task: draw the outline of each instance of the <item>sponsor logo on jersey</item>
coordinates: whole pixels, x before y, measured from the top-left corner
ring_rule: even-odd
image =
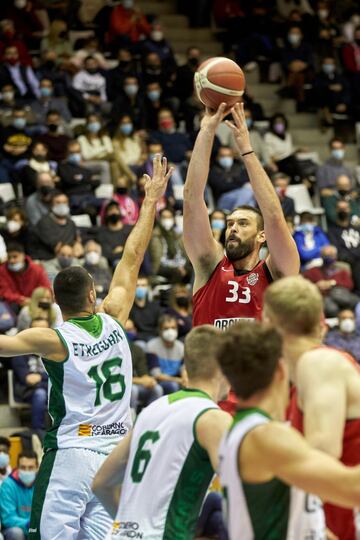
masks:
[[[112,346],[122,341],[123,337],[119,330],[115,329],[108,337],[98,342],[94,345],[73,342],[72,344],[74,353],[74,356],[81,357],[87,356],[93,357],[98,355],[104,351],[108,350]]]
[[[226,272],[232,272],[235,270],[231,269],[227,269],[222,266],[221,269]]]
[[[136,522],[129,522],[131,521],[125,522],[116,521],[113,523],[112,534],[112,538],[121,538],[140,539],[144,538],[143,533],[139,529],[140,525]]]
[[[259,278],[259,274],[257,273],[251,273],[246,279],[247,283],[252,286],[256,284],[258,282]]]
[[[242,320],[247,320],[251,321],[255,319],[253,318],[245,318],[239,317],[241,318],[231,318],[215,319],[214,322],[214,326],[219,329],[221,330],[225,330],[231,326]]]
[[[115,435],[119,435],[123,436],[127,434],[128,430],[127,426],[122,422],[115,422],[107,425],[104,425],[80,424],[78,430],[78,436],[100,436]]]

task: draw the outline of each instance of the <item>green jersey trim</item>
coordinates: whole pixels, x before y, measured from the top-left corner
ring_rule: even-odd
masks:
[[[51,381],[51,388],[49,398],[49,413],[52,419],[52,425],[45,435],[44,444],[44,450],[49,448],[58,449],[57,438],[58,430],[66,414],[66,409],[63,391],[64,375],[64,362],[56,362],[43,359],[43,363]]]
[[[214,473],[207,453],[194,441],[190,449],[181,471],[171,499],[167,513],[163,536],[163,540],[192,540],[195,536],[197,520],[199,515],[202,503]]]
[[[127,344],[128,342],[128,344],[130,348],[131,344],[128,338],[127,333],[124,327],[117,318],[114,317],[110,315],[114,321],[115,322],[118,324],[123,331],[124,334],[126,338]]]
[[[210,400],[213,401],[211,397],[205,392],[199,389],[187,388],[178,391],[168,396],[168,400],[169,404],[171,404],[182,399],[188,398],[195,397],[205,398]]]
[[[97,314],[93,314],[85,317],[76,317],[70,318],[67,322],[73,324],[89,333],[92,337],[99,338],[102,332],[103,326],[103,322],[101,317]]]
[[[196,443],[199,447],[200,448],[206,452],[207,451],[203,448],[198,440],[196,432],[196,426],[198,421],[203,414],[211,410],[220,410],[216,407],[208,407],[200,412],[196,417],[193,423],[193,433],[194,439]]]
[[[248,408],[238,408],[234,416],[233,421],[230,427],[228,434],[229,436],[229,434],[235,426],[245,418],[253,414],[259,414],[270,420],[272,420],[271,416],[267,413],[261,409],[256,407],[252,407]]]

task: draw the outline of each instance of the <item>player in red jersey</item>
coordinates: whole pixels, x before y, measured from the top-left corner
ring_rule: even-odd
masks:
[[[289,418],[295,428],[304,433],[305,437],[311,445],[338,458],[346,465],[360,465],[360,368],[353,358],[344,352],[321,345],[323,330],[323,306],[321,294],[315,285],[301,277],[297,276],[282,279],[271,285],[265,293],[263,319],[273,324],[283,337],[283,354],[289,365],[291,379],[294,386],[289,413]],[[327,527],[341,540],[354,540],[360,537],[359,513],[352,511],[330,505],[325,505]]]
[[[184,193],[184,238],[185,248],[194,268],[195,275],[193,305],[193,325],[212,324],[223,330],[241,318],[260,318],[264,291],[271,281],[280,277],[297,274],[299,270],[299,256],[283,215],[279,200],[270,180],[252,149],[242,104],[237,104],[231,111],[235,123],[227,122],[233,133],[249,177],[260,212],[250,207],[241,207],[235,210],[228,216],[225,240],[226,257],[222,247],[212,236],[206,204],[204,200],[204,192],[208,175],[210,157],[216,129],[227,114],[226,105],[222,104],[215,114],[206,109],[190,160]],[[269,254],[265,261],[260,261],[259,252],[266,240]]]

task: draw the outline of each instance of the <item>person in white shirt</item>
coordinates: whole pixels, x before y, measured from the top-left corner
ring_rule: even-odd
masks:
[[[72,83],[73,88],[77,90],[81,93],[86,105],[85,109],[87,113],[104,111],[105,112],[110,110],[111,105],[107,102],[106,85],[106,78],[100,73],[98,60],[92,56],[88,56],[84,61],[84,69],[81,69],[74,77]]]
[[[100,179],[101,183],[111,183],[111,173],[116,179],[119,174],[114,159],[114,151],[112,142],[109,136],[102,132],[102,128],[101,117],[96,114],[88,114],[87,119],[86,130],[85,134],[78,137],[78,141],[80,145],[81,155],[86,167],[94,171],[95,173],[100,174]],[[111,166],[115,169],[111,172]]]
[[[275,113],[270,120],[270,129],[264,136],[264,141],[269,159],[269,165],[274,172],[280,171],[290,176],[293,182],[301,180],[300,169],[295,156],[295,149],[291,135],[288,129],[288,123],[286,117],[281,113]]]

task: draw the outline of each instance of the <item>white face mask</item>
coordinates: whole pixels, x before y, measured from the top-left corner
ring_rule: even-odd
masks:
[[[91,251],[85,254],[85,260],[87,264],[92,265],[96,265],[99,263],[100,259],[100,255],[98,252],[94,251]]]
[[[167,231],[171,230],[173,227],[175,222],[173,218],[165,218],[161,220],[161,224],[163,228]]]
[[[13,233],[18,232],[21,228],[21,224],[18,222],[14,220],[9,220],[6,225],[7,229],[9,233]]]
[[[163,38],[163,32],[158,30],[155,30],[151,32],[151,38],[155,41],[161,41]]]
[[[173,342],[177,339],[178,333],[177,329],[169,328],[167,329],[162,331],[161,335],[164,340],[172,343]]]
[[[14,3],[15,7],[19,9],[21,9],[25,8],[27,1],[28,0],[15,0]]]
[[[354,332],[356,327],[355,322],[355,320],[350,318],[346,318],[346,319],[341,320],[339,326],[341,331],[345,333],[349,333],[349,334]]]
[[[52,212],[58,217],[65,217],[69,215],[70,211],[70,210],[69,206],[65,203],[61,203],[54,205],[52,208]]]

